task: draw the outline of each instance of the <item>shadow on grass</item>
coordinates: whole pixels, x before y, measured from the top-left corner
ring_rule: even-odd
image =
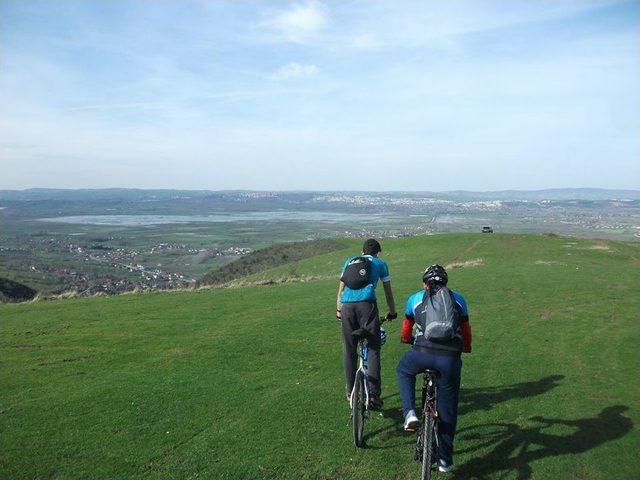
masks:
[[[519,398],[527,398],[543,394],[559,385],[559,381],[563,379],[564,375],[551,375],[538,380],[518,383],[511,385],[462,389],[460,394],[459,407],[459,415],[478,410],[489,410],[496,404]],[[393,420],[392,424],[375,430],[365,435],[364,439],[365,443],[373,439],[384,441],[395,436],[405,436],[412,439],[405,444],[413,444],[413,434],[409,435],[403,431],[403,414],[401,408],[389,408],[382,411],[384,418]],[[370,447],[367,443],[367,448],[375,449],[398,448],[397,442],[390,446],[380,445]],[[400,394],[399,392],[382,397],[385,401]],[[418,387],[422,384],[417,382]]]
[[[489,410],[496,404],[519,398],[527,398],[543,394],[549,391],[559,385],[559,381],[563,379],[565,375],[551,375],[535,381],[522,382],[511,385],[475,388],[465,388],[461,389],[459,401],[459,415],[479,410]]]
[[[633,427],[632,420],[622,415],[629,407],[618,405],[605,408],[596,416],[573,420],[539,417],[532,417],[528,419],[539,425],[530,427],[522,427],[514,423],[499,422],[476,425],[461,429],[458,433],[458,439],[477,442],[473,447],[458,451],[458,453],[469,452],[492,447],[491,451],[473,459],[460,466],[455,473],[456,478],[482,479],[497,478],[498,472],[511,477],[515,474],[517,479],[529,479],[534,477],[531,463],[544,458],[562,455],[582,453],[608,442],[622,437],[631,431]],[[557,435],[544,432],[545,428],[563,426],[573,428],[573,433],[566,435]]]
[[[367,449],[389,449],[403,447],[407,445],[415,443],[415,434],[407,434],[403,429],[403,413],[401,408],[389,408],[381,411],[382,416],[387,422],[390,418],[393,422],[364,435],[364,441]],[[406,437],[407,441],[399,444],[397,441],[398,436]],[[375,438],[377,444],[370,445],[368,441]],[[388,440],[392,440],[392,444],[388,444]]]

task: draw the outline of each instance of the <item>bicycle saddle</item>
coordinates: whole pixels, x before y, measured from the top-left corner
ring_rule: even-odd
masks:
[[[367,338],[370,334],[371,333],[367,330],[363,328],[361,328],[352,332],[351,334],[353,337],[362,338]]]

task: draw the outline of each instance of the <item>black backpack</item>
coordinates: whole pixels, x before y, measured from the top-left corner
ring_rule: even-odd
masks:
[[[366,257],[361,256],[351,259],[344,270],[340,280],[348,287],[353,290],[358,290],[371,283],[371,266],[372,260]]]
[[[422,336],[429,341],[444,342],[452,340],[459,334],[461,319],[460,313],[456,302],[450,289],[443,286],[434,294],[429,295],[429,292],[425,292],[422,303],[417,310],[417,321],[419,328],[418,337]]]

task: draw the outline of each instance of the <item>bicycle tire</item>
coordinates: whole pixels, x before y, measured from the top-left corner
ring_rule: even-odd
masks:
[[[364,442],[363,437],[366,405],[365,390],[364,384],[365,380],[364,375],[362,371],[358,371],[355,378],[353,397],[353,409],[352,413],[353,429],[354,442],[356,447],[363,447]]]
[[[434,448],[433,442],[434,436],[435,420],[431,411],[429,410],[425,415],[422,432],[423,437],[422,442],[423,449],[422,452],[422,480],[430,480],[431,476],[431,467],[433,458]]]

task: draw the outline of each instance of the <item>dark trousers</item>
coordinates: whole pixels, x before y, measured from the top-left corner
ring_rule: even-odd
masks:
[[[462,362],[460,357],[445,356],[429,354],[412,349],[405,354],[397,366],[396,373],[402,399],[403,412],[405,416],[409,410],[415,409],[415,390],[416,376],[428,368],[439,372],[437,379],[437,407],[439,415],[438,444],[438,457],[448,463],[453,463],[453,443],[457,420],[459,391],[460,385]]]
[[[343,350],[343,361],[347,393],[350,393],[353,387],[357,365],[357,340],[352,337],[351,332],[361,328],[366,328],[370,334],[368,338],[368,375],[370,392],[374,395],[380,396],[381,390],[380,365],[380,328],[377,304],[373,302],[352,302],[342,304],[341,312],[342,320]]]

